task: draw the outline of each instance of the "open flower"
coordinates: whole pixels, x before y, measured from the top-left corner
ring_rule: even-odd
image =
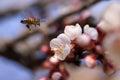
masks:
[[[70,46],[66,44],[65,47],[61,48],[59,48],[59,49],[55,51],[55,53],[54,57],[60,59],[58,60],[63,60],[69,55],[71,50]]]
[[[60,36],[59,38],[54,38],[56,39],[51,40],[50,44],[51,50],[53,50],[55,53],[54,57],[59,59],[60,60],[64,60],[69,54],[71,50],[71,49],[69,44],[71,43],[67,44],[68,42],[65,40],[61,40]],[[65,43],[66,41],[66,45]]]
[[[79,24],[74,25],[76,26],[70,25],[65,27],[64,33],[72,40],[76,39],[82,32],[82,30]]]

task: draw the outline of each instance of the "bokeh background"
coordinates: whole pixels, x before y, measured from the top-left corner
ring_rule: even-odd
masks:
[[[65,25],[79,23],[82,27],[86,24],[96,27],[96,25],[107,15],[104,15],[106,11],[111,16],[118,14],[118,17],[112,18],[114,19],[113,24],[115,20],[119,20],[120,20],[120,8],[120,1],[118,0],[0,0],[0,80],[38,80],[43,76],[47,76],[47,75],[49,71],[48,69],[44,69],[41,65],[43,61],[47,59],[48,56],[50,56],[50,51],[46,52],[49,48],[49,41],[53,38],[55,37],[62,32],[63,32]],[[69,80],[81,80],[79,79],[86,80],[118,80],[120,79],[119,75],[120,73],[118,69],[117,73],[111,76],[107,76],[103,71],[101,65],[96,66],[94,69],[90,69],[84,66],[84,60],[83,63],[81,67],[69,64],[64,64],[67,68],[68,72],[71,73],[71,79]],[[33,30],[31,33],[25,26],[25,25],[20,23],[20,21],[24,18],[29,17],[32,15],[31,14],[38,18],[40,18],[41,22],[41,26],[36,30]],[[119,9],[115,8],[111,9],[107,8],[113,4]],[[118,21],[119,24],[116,25],[120,26],[120,22],[120,21]],[[115,10],[116,9],[116,12],[111,10]],[[108,23],[109,25],[112,23]]]

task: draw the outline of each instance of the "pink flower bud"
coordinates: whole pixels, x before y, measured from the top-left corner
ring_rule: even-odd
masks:
[[[50,80],[48,78],[44,77],[43,77],[38,80]]]
[[[78,46],[84,47],[88,45],[89,45],[90,41],[91,41],[89,36],[85,34],[82,34],[81,36],[80,34],[76,40],[76,42],[80,45]]]
[[[95,66],[96,62],[96,59],[94,58],[95,56],[91,54],[89,56],[88,54],[85,58],[85,62],[87,66],[87,67],[91,68]]]
[[[56,64],[60,61],[58,59],[53,56],[53,57],[50,58],[49,61],[54,64]]]
[[[52,80],[60,80],[62,76],[63,75],[59,72],[54,72],[52,75]]]

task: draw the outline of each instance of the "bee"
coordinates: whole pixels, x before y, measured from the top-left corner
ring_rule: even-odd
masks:
[[[26,27],[30,30],[31,30],[30,27],[32,25],[34,25],[36,28],[37,25],[40,26],[40,19],[33,17],[27,17],[29,18],[25,18],[20,21],[22,24],[26,24]]]

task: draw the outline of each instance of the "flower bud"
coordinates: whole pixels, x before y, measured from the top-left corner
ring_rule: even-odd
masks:
[[[58,59],[53,56],[53,57],[50,58],[49,61],[54,64],[56,64],[60,61]]]
[[[85,62],[87,66],[87,67],[91,68],[95,66],[96,62],[95,58],[92,57],[95,55],[89,54],[91,55],[87,55],[85,58]]]
[[[48,78],[44,77],[43,77],[38,80],[50,80]]]
[[[76,40],[79,45],[79,46],[83,47],[88,45],[90,42],[90,37],[88,35],[84,34],[81,35],[80,34]]]

